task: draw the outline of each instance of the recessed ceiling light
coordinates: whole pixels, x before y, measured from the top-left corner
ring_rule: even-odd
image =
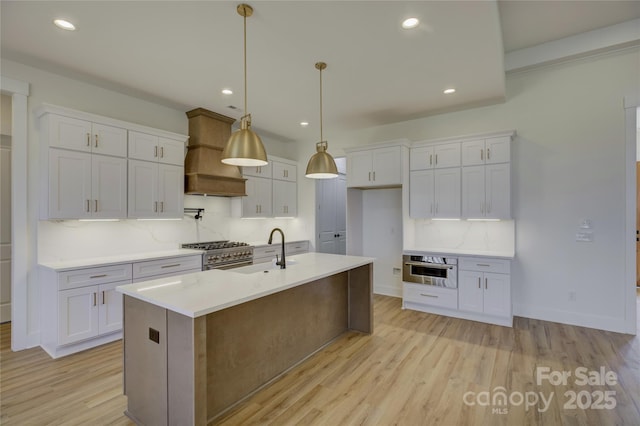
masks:
[[[419,20],[416,18],[406,18],[402,23],[402,28],[407,29],[411,29],[417,27],[419,23]]]
[[[233,92],[231,89],[225,89],[227,88],[221,90],[222,94],[226,95],[230,95],[234,93]]]
[[[443,93],[446,94],[452,94],[456,92],[456,89],[452,88],[448,88],[450,89],[445,89]]]
[[[300,126],[305,127],[307,127],[309,124],[309,122],[303,121],[301,123],[300,121]]]
[[[76,29],[75,25],[68,21],[63,19],[56,19],[52,22],[59,28],[70,31],[74,31]]]

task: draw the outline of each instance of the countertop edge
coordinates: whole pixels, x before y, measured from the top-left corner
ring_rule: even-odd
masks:
[[[177,249],[165,251],[149,252],[137,254],[99,257],[74,260],[70,260],[39,262],[38,266],[50,269],[59,272],[77,269],[108,266],[154,260],[158,260],[167,258],[182,257],[194,255],[202,255],[205,251],[192,249]]]
[[[431,254],[440,255],[457,256],[470,257],[495,258],[513,260],[515,257],[515,253],[511,252],[493,252],[485,251],[487,252],[468,250],[470,251],[451,249],[424,249],[407,248],[403,249],[403,254]]]

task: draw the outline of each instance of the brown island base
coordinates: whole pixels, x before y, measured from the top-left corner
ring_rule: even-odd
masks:
[[[118,289],[124,294],[124,383],[128,404],[126,415],[138,424],[151,425],[205,425],[271,381],[306,359],[348,330],[371,334],[373,330],[372,293],[373,258],[308,253],[294,257],[285,271],[268,268],[267,272],[256,270],[256,264],[248,268],[248,273],[229,271],[209,271],[124,286]],[[232,294],[225,294],[224,286],[234,286]],[[206,309],[208,297],[212,306]]]

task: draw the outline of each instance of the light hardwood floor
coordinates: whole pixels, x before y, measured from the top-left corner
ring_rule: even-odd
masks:
[[[375,332],[371,337],[350,332],[216,420],[215,424],[232,425],[262,424],[283,425],[303,424],[328,425],[358,424],[375,425],[583,425],[640,425],[640,338],[632,336],[516,317],[513,329],[400,309],[400,299],[374,296]],[[122,394],[122,344],[117,342],[53,361],[40,348],[14,353],[9,350],[10,327],[5,324],[0,327],[0,424],[7,425],[75,424],[81,425],[132,424],[123,414],[127,400]],[[575,369],[579,367],[612,371],[618,376],[616,385],[576,385]],[[616,403],[613,409],[566,409],[568,390],[581,395],[578,403],[587,406],[590,399],[594,403],[604,391],[613,391],[605,407]],[[551,386],[547,381],[536,384],[536,367],[547,367],[552,371],[571,371],[566,385]],[[483,397],[497,393],[502,386],[513,404],[500,406],[484,405]],[[533,392],[551,401],[545,411],[542,401],[526,410],[518,395],[533,397]]]

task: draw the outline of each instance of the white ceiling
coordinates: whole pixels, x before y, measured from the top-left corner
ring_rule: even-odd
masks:
[[[313,65],[319,60],[329,64],[323,73],[324,137],[331,142],[332,135],[362,127],[397,122],[441,112],[500,102],[505,98],[504,53],[640,17],[640,1],[388,1],[253,1],[254,15],[247,20],[248,78],[248,110],[252,114],[254,131],[285,141],[316,142],[319,138],[319,73]],[[186,111],[200,106],[239,119],[243,105],[242,17],[235,12],[238,2],[216,1],[1,1],[1,57],[81,79]],[[54,27],[51,21],[59,16],[73,21],[79,29],[67,33]],[[422,20],[417,30],[401,30],[400,22],[410,15]],[[441,92],[449,86],[458,90],[448,97]],[[226,86],[235,92],[227,97],[220,92]],[[305,129],[298,124],[303,120],[312,123]]]

